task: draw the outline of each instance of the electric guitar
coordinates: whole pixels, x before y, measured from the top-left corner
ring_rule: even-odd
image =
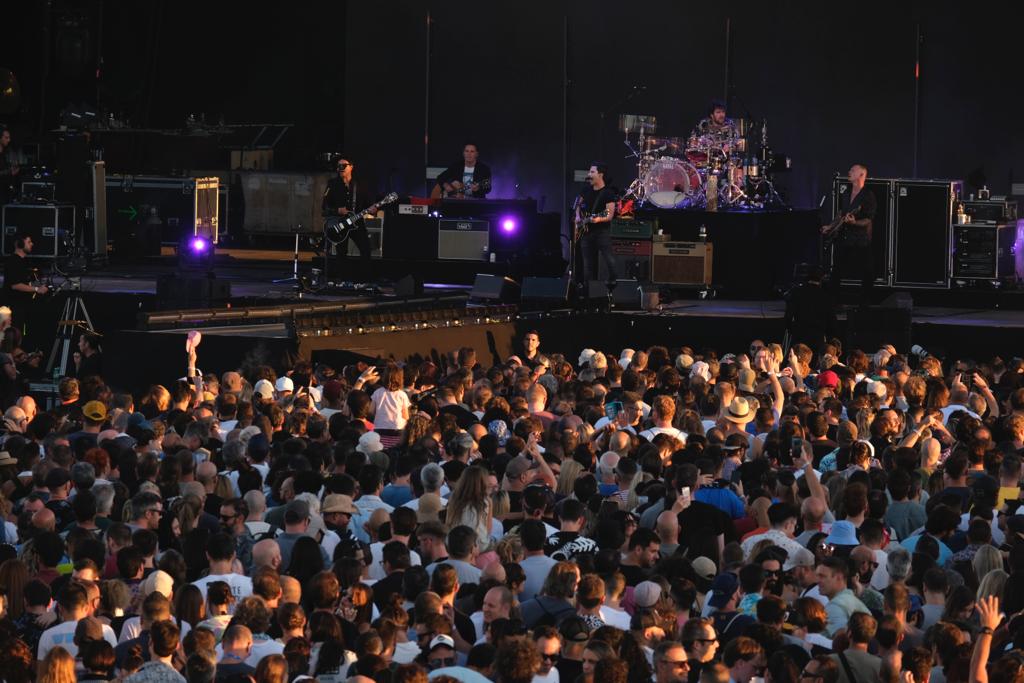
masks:
[[[596,219],[600,219],[607,218],[609,214],[607,209],[597,214],[591,214],[581,211],[577,213],[574,219],[574,239],[577,241],[587,234]]]
[[[344,216],[331,216],[326,219],[324,225],[324,238],[333,245],[339,245],[345,242],[350,233],[357,223],[369,216],[376,213],[378,209],[394,202],[398,199],[397,193],[391,192],[382,199],[359,212],[351,212]]]
[[[859,206],[852,211],[840,213],[831,223],[823,228],[821,232],[824,245],[828,248],[842,234],[844,226],[848,217],[855,219],[860,208]]]
[[[457,189],[454,189],[450,192],[443,192],[445,198],[457,198],[461,199],[471,197],[474,192],[472,185],[477,184],[477,189],[475,192],[481,192],[485,194],[491,190],[491,178],[484,178],[477,183],[463,184]]]

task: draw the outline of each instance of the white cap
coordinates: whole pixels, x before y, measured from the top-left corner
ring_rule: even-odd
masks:
[[[272,400],[274,397],[274,387],[267,379],[260,379],[254,387],[254,394],[258,395],[265,400]]]
[[[276,381],[275,387],[278,393],[289,392],[294,392],[294,382],[290,377],[284,376],[278,378]]]
[[[596,353],[595,349],[585,348],[581,353],[578,360],[578,365],[582,367],[585,364],[589,363],[592,358]]]

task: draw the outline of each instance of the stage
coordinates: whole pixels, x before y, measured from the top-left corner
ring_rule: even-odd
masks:
[[[403,358],[417,353],[440,356],[466,344],[474,345],[489,361],[518,352],[517,341],[528,328],[540,331],[543,348],[573,356],[587,346],[617,352],[623,347],[644,348],[654,345],[735,351],[753,339],[782,340],[785,303],[780,298],[746,299],[726,298],[700,299],[697,291],[664,289],[660,310],[575,311],[562,306],[539,312],[513,302],[510,315],[482,316],[481,302],[471,300],[471,286],[426,282],[417,306],[407,305],[407,297],[396,296],[393,285],[385,283],[378,291],[324,291],[299,295],[290,283],[273,284],[272,279],[286,276],[290,262],[235,259],[218,267],[218,276],[231,281],[232,299],[207,310],[198,311],[170,324],[146,325],[147,315],[161,310],[156,294],[156,278],[175,269],[172,263],[138,266],[111,266],[80,276],[81,295],[96,328],[104,334],[103,345],[107,359],[130,358],[130,363],[110,363],[108,380],[115,389],[142,392],[153,382],[170,383],[181,373],[173,362],[189,329],[204,329],[203,369],[218,371],[241,362],[246,365],[266,363],[280,368],[298,356],[320,360],[355,357],[336,353]],[[1024,344],[1024,293],[971,290],[914,292],[909,334],[911,342],[936,353],[983,359],[995,354],[1012,358]],[[354,312],[373,323],[316,331],[292,314],[229,322],[208,319],[210,310],[242,316],[248,310],[270,310],[333,305]],[[838,313],[838,335],[846,341],[855,333],[848,319],[855,310],[847,304]],[[63,294],[39,302],[51,324],[55,326]],[[892,291],[885,288],[875,293],[877,304]],[[418,321],[419,329],[410,329],[410,321]]]

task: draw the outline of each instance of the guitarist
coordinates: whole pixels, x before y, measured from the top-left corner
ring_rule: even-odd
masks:
[[[839,213],[832,225],[823,227],[823,233],[837,232],[830,279],[830,289],[838,296],[840,281],[844,275],[861,281],[862,303],[867,305],[874,282],[872,240],[872,224],[877,211],[877,200],[872,191],[864,186],[868,176],[868,168],[862,164],[853,164],[848,173],[849,188],[840,195]]]
[[[343,217],[355,211],[358,191],[358,184],[353,178],[354,165],[345,158],[339,158],[336,163],[337,176],[329,181],[322,200],[323,217],[339,216]],[[369,262],[371,255],[371,245],[368,232],[364,223],[360,220],[353,227],[349,235],[359,250],[361,261]]]
[[[616,280],[615,264],[612,254],[610,231],[610,223],[614,217],[618,198],[616,193],[608,184],[607,166],[602,163],[595,163],[589,169],[586,182],[588,186],[582,191],[578,204],[576,220],[577,227],[583,234],[581,242],[582,246],[585,282],[599,279],[599,258],[604,261],[607,269],[609,290],[614,287]]]
[[[490,191],[492,178],[490,166],[478,161],[479,153],[476,144],[469,143],[464,146],[462,163],[456,164],[447,169],[437,177],[435,186],[431,194],[432,198],[448,197],[455,198],[485,198]]]

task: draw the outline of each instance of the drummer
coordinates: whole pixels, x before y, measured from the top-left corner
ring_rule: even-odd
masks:
[[[727,111],[725,103],[718,100],[711,101],[708,116],[697,123],[691,134],[690,147],[714,147],[721,148],[727,153],[731,153],[739,138],[739,132],[736,123],[727,117]]]

